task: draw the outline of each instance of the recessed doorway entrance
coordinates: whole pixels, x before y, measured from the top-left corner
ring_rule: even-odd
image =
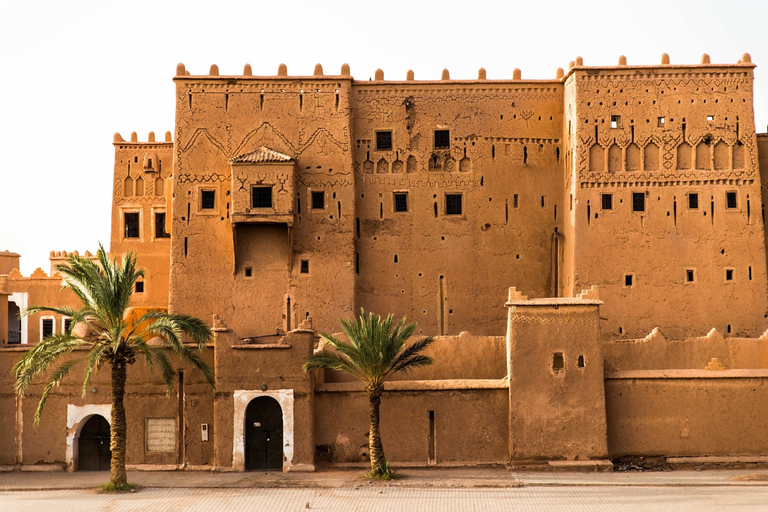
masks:
[[[81,471],[104,471],[110,469],[111,460],[110,437],[110,425],[106,419],[100,415],[92,415],[83,426],[77,439],[78,447],[78,461],[77,468]]]
[[[250,401],[246,409],[245,420],[245,469],[259,471],[283,471],[283,425],[282,410],[277,400],[268,396],[259,396]]]

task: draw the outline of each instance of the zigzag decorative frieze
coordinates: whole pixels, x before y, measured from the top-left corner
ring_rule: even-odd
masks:
[[[619,188],[630,187],[655,187],[678,186],[729,185],[737,186],[754,184],[755,179],[699,179],[689,180],[671,179],[666,181],[655,179],[651,180],[639,179],[636,178],[623,180],[619,179],[613,179],[609,181],[584,181],[580,183],[580,188],[604,188],[615,187]]]
[[[517,313],[509,316],[509,322],[514,323],[548,325],[569,324],[595,324],[595,319],[593,315],[586,316],[560,315],[545,316],[537,315],[534,316]]]
[[[192,174],[185,174],[179,173],[178,177],[177,179],[178,183],[220,183],[228,181],[229,177],[223,174],[212,174],[208,175]]]
[[[441,174],[441,179],[431,178],[426,178],[410,179],[404,176],[402,177],[371,175],[363,175],[357,177],[358,182],[365,184],[387,185],[417,187],[456,186],[465,186],[480,187],[480,180],[460,177],[458,177],[463,175],[445,174]]]

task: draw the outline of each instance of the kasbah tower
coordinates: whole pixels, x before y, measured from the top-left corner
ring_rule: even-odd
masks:
[[[135,251],[147,273],[132,305],[188,313],[212,322],[216,340],[208,357],[216,370],[217,392],[204,389],[200,375],[187,371],[185,396],[159,398],[148,391],[160,381],[147,372],[133,376],[136,425],[129,444],[129,463],[248,469],[244,456],[249,404],[261,395],[275,398],[282,408],[283,470],[311,470],[319,463],[364,461],[366,402],[360,388],[334,372],[306,376],[300,365],[316,346],[318,332],[338,332],[338,320],[364,310],[418,321],[418,334],[438,337],[432,350],[436,366],[404,376],[385,397],[384,440],[411,431],[389,455],[394,461],[438,463],[595,461],[635,454],[687,457],[768,455],[768,436],[756,431],[768,418],[768,373],[768,292],[763,197],[768,171],[768,134],[756,134],[753,107],[753,65],[747,53],[736,64],[712,64],[706,53],[699,64],[673,65],[665,53],[659,64],[647,65],[585,66],[580,56],[552,79],[524,79],[516,68],[511,80],[489,80],[481,67],[475,80],[454,80],[445,69],[440,80],[386,79],[379,69],[372,80],[355,80],[346,64],[333,76],[317,64],[312,75],[291,77],[283,64],[275,76],[254,76],[249,64],[240,75],[221,75],[215,64],[206,75],[193,75],[180,63],[175,76],[176,127],[161,140],[115,137],[111,254]],[[6,428],[18,432],[0,444],[0,464],[29,463],[29,449],[43,462],[77,469],[77,457],[65,444],[77,443],[78,429],[97,396],[81,398],[76,384],[52,397],[53,418],[35,439],[46,449],[30,449],[21,417],[35,404],[16,401],[8,379],[0,382],[0,410],[11,410]],[[63,318],[15,320],[14,311],[43,300],[56,304],[74,299],[57,291],[61,280],[40,270],[28,278],[18,273],[18,254],[0,252],[0,366],[12,366],[20,347],[65,324]],[[174,446],[159,454],[148,447],[149,419],[164,409],[176,422]],[[460,419],[471,417],[482,427],[477,439],[465,441]],[[54,433],[66,422],[69,437]],[[52,266],[67,254],[52,253]],[[212,436],[199,436],[202,423]]]

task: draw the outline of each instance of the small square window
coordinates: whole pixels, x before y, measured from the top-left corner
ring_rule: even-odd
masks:
[[[408,196],[407,192],[394,192],[394,212],[408,212]]]
[[[144,282],[142,281],[136,281],[135,284],[135,293],[143,293],[144,291]]]
[[[686,282],[691,282],[689,283],[695,282],[695,269],[686,269]]]
[[[613,208],[612,194],[610,193],[605,193],[601,194],[601,204],[602,210],[612,210]]]
[[[688,208],[691,209],[698,209],[699,207],[699,200],[698,193],[689,193],[688,196]]]
[[[725,280],[728,281],[733,281],[734,279],[734,269],[726,269],[725,272]]]
[[[714,115],[708,115],[707,117],[707,121],[714,121]]]
[[[562,352],[556,352],[553,355],[552,366],[553,372],[559,372],[564,370],[564,357]]]
[[[170,234],[167,233],[166,228],[166,212],[155,212],[155,238],[170,238]]]
[[[645,212],[645,193],[640,193],[632,193],[632,199],[633,201],[632,206],[633,212]]]
[[[392,141],[392,131],[376,131],[376,145],[377,151],[391,151],[393,146]]]
[[[301,260],[300,263],[300,273],[304,274],[308,274],[309,272],[309,261],[307,260]]]
[[[462,194],[445,194],[446,208],[446,215],[462,215]]]
[[[450,130],[435,130],[434,135],[434,149],[450,149]]]
[[[124,215],[124,238],[139,238],[139,212],[125,212]]]
[[[665,125],[665,117],[658,117],[657,122],[658,127],[664,127]]]
[[[312,209],[325,209],[325,195],[323,191],[311,191],[311,199]]]
[[[632,287],[633,285],[633,275],[631,274],[626,274],[624,277],[624,283],[625,287]]]
[[[215,207],[215,190],[201,190],[201,199],[200,208],[203,210],[213,210]]]
[[[41,339],[44,339],[50,336],[54,333],[54,318],[43,318],[41,324]]]
[[[736,209],[737,207],[737,193],[735,192],[726,192],[726,208],[729,209]]]
[[[612,115],[611,118],[611,128],[617,128],[621,127],[621,116],[616,115]]]
[[[272,186],[256,186],[252,188],[252,208],[272,208],[273,205],[272,200]]]
[[[253,273],[252,267],[245,267],[244,269],[244,273],[245,277],[252,277]]]

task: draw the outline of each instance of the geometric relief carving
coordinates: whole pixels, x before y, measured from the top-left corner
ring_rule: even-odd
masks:
[[[165,182],[164,178],[159,177],[155,179],[155,196],[156,196],[160,197],[164,195],[164,186]]]
[[[696,149],[696,169],[701,170],[711,170],[710,147],[709,145],[702,141],[697,144]]]
[[[366,159],[363,164],[363,172],[369,174],[373,173],[373,163],[370,159]]]
[[[744,169],[744,145],[739,141],[732,147],[733,157],[733,169]]]
[[[609,147],[608,154],[608,172],[620,172],[622,165],[622,151],[620,147],[615,143]]]
[[[409,173],[415,173],[417,170],[417,162],[416,158],[412,155],[410,155],[407,160],[406,172]]]
[[[136,195],[140,197],[144,195],[144,181],[142,177],[138,177],[136,180],[135,185]]]
[[[450,157],[448,157],[445,161],[443,168],[444,172],[453,172],[455,169],[455,163],[456,163],[454,159]]]
[[[395,173],[402,173],[403,171],[403,162],[398,159],[393,162],[392,167],[392,172]]]
[[[432,154],[429,160],[429,166],[428,170],[431,172],[435,172],[440,171],[442,170],[442,166],[438,155]]]
[[[641,164],[641,153],[640,149],[638,145],[632,142],[626,149],[626,171],[639,171]]]
[[[459,171],[462,172],[469,172],[470,170],[471,163],[469,158],[465,156],[465,157],[460,160],[459,167]]]
[[[389,169],[389,165],[388,161],[384,158],[382,157],[377,163],[377,173],[388,173]]]
[[[725,170],[730,168],[730,154],[729,148],[726,143],[721,140],[714,147],[714,166],[715,170]]]
[[[598,144],[594,144],[589,151],[589,167],[590,171],[595,172],[604,172],[605,163],[604,148]]]
[[[660,151],[658,146],[654,142],[650,142],[644,149],[644,171],[656,171],[660,169],[659,155]]]
[[[677,170],[685,170],[692,169],[692,146],[686,142],[684,142],[678,146],[677,151]]]

